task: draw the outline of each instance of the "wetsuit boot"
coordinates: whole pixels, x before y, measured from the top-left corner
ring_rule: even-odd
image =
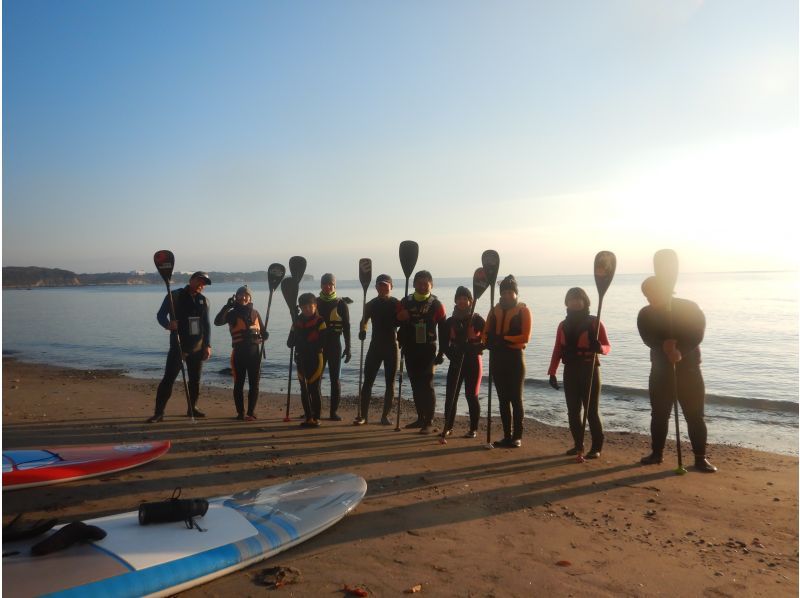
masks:
[[[695,463],[694,465],[695,469],[703,473],[714,473],[718,471],[718,468],[709,462],[705,456],[696,454],[695,457]]]

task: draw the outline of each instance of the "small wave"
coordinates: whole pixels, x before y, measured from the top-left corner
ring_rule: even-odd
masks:
[[[721,405],[726,405],[738,408],[784,412],[788,413],[791,412],[797,413],[799,406],[797,402],[789,401],[739,397],[722,395],[706,394],[706,402]]]
[[[706,403],[715,405],[728,406],[740,409],[748,409],[758,411],[769,411],[785,413],[798,413],[799,406],[797,401],[765,399],[706,393]],[[647,389],[641,388],[604,384],[602,388],[604,396],[614,395],[615,399],[624,401],[650,397]],[[526,386],[532,388],[543,388],[548,386],[548,381],[528,378],[525,382]]]

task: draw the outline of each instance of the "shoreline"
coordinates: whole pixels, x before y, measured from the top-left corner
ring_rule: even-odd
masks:
[[[180,485],[185,496],[212,497],[328,471],[353,471],[368,480],[368,495],[350,516],[321,535],[267,561],[184,593],[188,596],[246,595],[264,591],[254,580],[266,566],[290,566],[302,571],[300,582],[284,589],[292,595],[311,596],[340,591],[343,585],[362,586],[375,596],[396,595],[418,584],[431,596],[523,596],[536,594],[613,596],[700,595],[796,596],[798,591],[798,458],[726,445],[709,445],[709,457],[721,470],[716,474],[674,475],[674,442],[669,441],[663,465],[644,467],[637,460],[649,451],[649,438],[635,433],[609,433],[602,457],[582,465],[563,455],[569,440],[568,430],[526,419],[522,448],[485,450],[485,418],[477,440],[461,439],[467,419],[458,415],[453,435],[443,447],[436,437],[377,425],[353,426],[354,403],[343,399],[341,423],[325,421],[319,429],[302,430],[298,427],[299,397],[292,395],[292,423],[283,423],[285,396],[261,394],[257,422],[235,422],[230,390],[202,384],[199,406],[209,416],[190,425],[180,385],[176,385],[162,424],[143,423],[152,412],[157,381],[133,378],[114,372],[35,365],[3,357],[3,447],[22,448],[170,438],[174,448],[159,460],[135,469],[85,481],[4,493],[3,523],[22,511],[32,518],[57,516],[66,522],[136,509],[140,501],[165,499]],[[410,403],[403,407],[402,425],[411,419]],[[500,423],[493,418],[493,439],[498,439]],[[380,411],[370,407],[373,422]]]
[[[706,413],[709,423],[709,447],[726,446],[755,450],[772,454],[798,457],[800,453],[795,427],[792,446],[783,450],[773,450],[751,441],[758,436],[747,437],[735,443],[722,443],[717,440],[724,432],[714,427],[713,421],[715,410],[730,408],[745,412],[762,410],[766,413],[796,413],[797,404],[767,399],[743,399],[706,393]],[[554,400],[558,408],[549,410],[546,414],[559,413],[562,421],[555,421],[551,418],[537,419],[530,413],[542,405],[527,393],[535,393],[537,388],[548,394],[552,394],[547,381],[530,378],[526,380],[525,405],[525,421],[560,430],[566,434],[565,438],[569,439],[566,408],[563,404],[563,390],[558,391],[547,399],[549,408]],[[613,419],[617,399],[611,399],[609,395],[622,392],[635,397],[640,406],[649,410],[649,395],[647,389],[635,389],[608,384],[603,384],[603,396],[609,401],[605,405]],[[233,387],[228,367],[227,378],[222,371],[204,371],[201,384],[205,387],[230,393]],[[160,371],[158,377],[142,372],[132,372],[124,368],[84,370],[104,375],[114,374],[131,380],[158,383],[160,379]],[[15,352],[3,353],[3,359],[38,367],[61,369],[69,371],[85,371],[70,365],[54,365],[31,358],[22,358]],[[646,420],[640,427],[615,427],[608,421],[604,421],[607,434],[635,434],[649,439],[649,434],[643,428],[649,427],[649,411]],[[443,418],[442,379],[437,379],[437,419]],[[410,396],[410,388],[406,377],[404,387],[404,409],[413,409]],[[462,391],[457,405],[462,413],[457,416],[459,421],[467,415],[466,402]],[[261,396],[279,397],[285,391],[278,392],[262,390],[266,385],[266,378],[262,378]],[[344,393],[340,399],[356,410],[355,395]],[[689,445],[684,418],[681,422],[683,446]],[[481,416],[485,421],[486,397],[482,392],[481,400]],[[498,427],[500,422],[496,401],[493,410],[493,421]],[[668,442],[674,443],[674,420],[671,424]],[[295,387],[292,394],[293,399],[299,406],[299,393]],[[373,403],[382,402],[382,396],[373,394]],[[323,382],[323,406],[327,405],[327,396]],[[483,376],[482,389],[486,388],[488,373]],[[784,446],[785,442],[771,442],[778,446]],[[179,388],[179,378],[175,388]],[[378,376],[382,381],[382,372]],[[741,404],[745,401],[752,404]]]

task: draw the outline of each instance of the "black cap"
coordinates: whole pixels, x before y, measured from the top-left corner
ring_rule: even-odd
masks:
[[[307,305],[316,304],[317,302],[316,296],[312,293],[308,292],[300,295],[298,299],[298,305],[300,306]]]
[[[471,291],[467,287],[463,286],[459,286],[455,293],[455,300],[462,296],[464,296],[468,298],[471,303],[474,300]]]
[[[376,279],[376,285],[383,283],[384,283],[388,284],[391,289],[393,287],[393,283],[392,279],[389,275],[385,274],[380,274]]]
[[[420,270],[415,274],[414,278],[414,282],[421,278],[425,278],[431,282],[432,284],[432,276],[430,272],[426,270]]]
[[[501,292],[505,290],[513,290],[515,294],[518,294],[518,285],[516,280],[513,275],[508,275],[501,282],[499,286]]]
[[[196,271],[191,275],[190,279],[199,278],[205,279],[204,280],[207,285],[211,285],[211,281],[208,275],[205,271]]]

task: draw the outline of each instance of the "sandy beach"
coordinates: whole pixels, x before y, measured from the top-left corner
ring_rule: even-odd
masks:
[[[638,459],[649,451],[649,437],[609,432],[602,458],[581,465],[563,453],[570,445],[568,431],[527,420],[522,449],[485,449],[485,419],[478,440],[461,439],[466,423],[459,419],[453,437],[442,447],[437,438],[377,425],[353,426],[353,403],[340,412],[345,419],[310,430],[299,429],[299,397],[293,397],[292,423],[283,423],[285,397],[261,394],[257,422],[234,421],[231,391],[203,386],[199,406],[209,416],[193,425],[185,416],[185,399],[177,384],[163,423],[150,425],[143,422],[152,412],[157,381],[132,379],[113,372],[83,371],[33,365],[3,359],[3,448],[28,448],[159,439],[172,440],[172,450],[153,463],[106,477],[48,487],[3,493],[3,522],[22,512],[33,518],[58,516],[64,522],[135,510],[141,501],[166,499],[180,485],[184,497],[212,497],[322,472],[351,471],[368,481],[368,495],[353,513],[331,529],[273,559],[184,593],[188,596],[255,596],[270,591],[258,583],[259,573],[268,566],[280,565],[300,570],[298,582],[273,591],[276,595],[303,596],[342,595],[343,586],[360,587],[375,596],[398,596],[418,585],[422,596],[796,596],[798,592],[798,458],[727,446],[709,446],[709,458],[721,470],[716,474],[675,475],[675,448],[670,443],[664,465],[644,467]],[[411,420],[411,406],[404,406],[403,424]],[[500,436],[499,421],[494,421],[493,438]],[[683,453],[692,462],[688,444]]]

